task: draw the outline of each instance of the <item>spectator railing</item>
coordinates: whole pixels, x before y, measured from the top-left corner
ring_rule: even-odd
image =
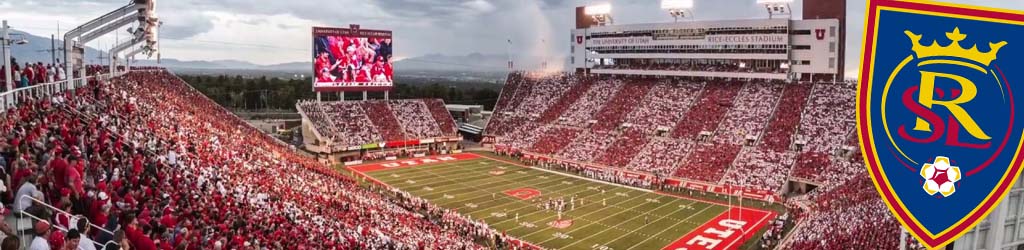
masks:
[[[65,233],[71,229],[60,225],[56,225],[51,222],[23,211],[20,212],[15,212],[18,214],[18,218],[16,228],[16,232],[22,240],[28,240],[28,239],[21,229],[26,228],[31,229],[37,221],[45,221],[51,224],[51,228],[55,228]],[[69,213],[51,205],[27,195],[23,195],[18,198],[22,203],[28,201],[34,202],[35,204],[41,205],[51,210],[55,213],[54,217],[63,216],[67,217],[69,224],[74,223],[71,218],[80,217]],[[93,232],[99,232],[106,233],[112,236],[116,234],[113,232],[90,222],[89,221],[88,225],[92,228]],[[101,249],[113,249],[106,247],[111,244],[116,245],[119,250],[121,245],[113,241],[108,242],[105,244],[101,244],[93,240],[93,244]],[[21,225],[26,216],[32,221],[26,226]],[[79,219],[84,219],[89,220],[86,218],[82,217]]]
[[[90,80],[104,81],[122,75],[127,72],[116,72],[112,74],[103,74],[81,78],[53,82],[45,83],[27,87],[19,88],[0,93],[0,107],[4,110],[17,106],[28,97],[37,98],[42,98],[49,97],[55,94],[79,88],[87,85]]]

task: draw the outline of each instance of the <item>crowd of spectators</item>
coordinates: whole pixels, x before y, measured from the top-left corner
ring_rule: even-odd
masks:
[[[792,242],[787,249],[800,250],[823,249],[899,249],[899,243],[900,225],[891,215],[887,207],[878,196],[871,181],[861,166],[858,174],[850,173],[855,177],[818,197],[816,203],[802,220],[800,228],[794,232]]]
[[[684,116],[674,127],[672,133],[673,137],[678,138],[693,139],[702,131],[712,132],[716,130],[727,112],[733,107],[733,102],[736,96],[741,89],[743,84],[735,82],[725,82],[715,81],[706,83],[701,100],[687,111]]]
[[[837,84],[818,84],[813,90],[801,120],[798,139],[807,142],[806,150],[832,153],[844,146],[848,137],[855,127],[855,116],[856,104],[855,85]]]
[[[748,147],[741,152],[732,166],[725,175],[722,183],[760,190],[764,190],[778,192],[786,182],[796,157],[795,153],[791,152],[777,152],[767,149]]]
[[[583,162],[588,162],[612,143],[616,137],[612,132],[604,131],[595,131],[591,130],[582,132],[570,143],[564,146],[560,153],[557,154],[557,157],[568,160]]]
[[[457,229],[472,230],[472,223],[464,220],[450,221],[427,217],[416,208],[357,186],[353,180],[295,152],[285,144],[253,128],[166,71],[138,71],[76,92],[39,100],[29,100],[3,114],[0,130],[7,139],[1,143],[4,180],[10,180],[3,203],[14,202],[13,213],[29,213],[45,219],[33,229],[40,236],[66,235],[66,239],[90,240],[102,245],[112,241],[136,249],[480,249],[473,234],[463,234]],[[33,240],[46,249],[58,249],[67,242]],[[23,195],[34,197],[60,208],[56,210],[22,199]],[[78,225],[80,220],[94,224],[96,229]],[[73,214],[72,220],[60,214]]]
[[[399,122],[387,101],[381,100],[372,100],[362,102],[361,104],[371,122],[377,129],[380,133],[383,139],[389,141],[396,141],[405,139],[404,131],[400,122]]]
[[[647,94],[653,87],[652,80],[646,79],[627,79],[628,84],[626,84],[612,97],[607,102],[601,110],[595,114],[593,119],[598,122],[590,127],[593,130],[609,131],[616,128],[622,123],[624,118],[632,111],[637,108],[644,99]]]
[[[387,102],[394,113],[394,117],[398,120],[402,127],[405,137],[409,139],[432,138],[443,135],[436,120],[434,119],[425,103],[420,100],[391,100]],[[452,120],[450,114],[447,120]]]
[[[380,100],[364,101],[319,102],[313,101],[299,101],[296,106],[299,112],[309,119],[314,128],[325,140],[329,140],[333,146],[345,147],[381,142],[387,140],[420,139],[433,138],[443,136],[454,136],[456,132],[454,121],[445,108],[443,102],[437,99],[427,100],[412,99],[384,101]]]
[[[366,113],[358,102],[328,102],[300,101],[297,105],[298,110],[308,118],[316,131],[322,136],[331,141],[332,145],[345,146],[362,145],[368,143],[373,143],[383,141],[381,133],[377,131],[376,127],[372,125]]]
[[[557,119],[562,116],[564,112],[568,109],[575,103],[595,85],[594,81],[590,79],[582,79],[576,84],[572,85],[564,94],[559,97],[552,97],[551,99],[547,99],[548,102],[529,102],[532,103],[542,103],[547,106],[536,121],[540,123],[549,123]],[[524,112],[533,113],[530,109],[523,109]],[[575,78],[570,78],[571,80],[575,80]],[[547,103],[553,101],[553,103]]]
[[[592,69],[634,70],[680,71],[713,72],[748,73],[787,73],[789,69],[783,69],[779,67],[751,67],[737,63],[717,63],[713,62],[707,63],[701,63],[693,62],[691,63],[625,63],[610,65],[595,65]]]
[[[787,249],[893,249],[899,235],[898,226],[878,197],[860,162],[859,151],[839,155],[837,150],[857,145],[857,139],[852,132],[855,91],[848,83],[779,83],[754,81],[743,84],[723,80],[663,79],[639,80],[635,78],[599,76],[581,84],[547,85],[562,89],[544,91],[555,95],[545,95],[544,119],[531,119],[538,109],[495,110],[520,114],[522,119],[493,120],[489,125],[508,130],[497,142],[509,153],[517,155],[520,149],[574,163],[548,163],[542,166],[560,168],[589,177],[637,186],[646,185],[642,179],[610,174],[582,165],[589,162],[661,177],[669,177],[726,185],[738,185],[779,194],[790,178],[809,181],[818,187],[805,195],[787,198],[786,204],[800,204],[789,207],[791,219],[774,221],[762,242],[769,245],[781,243],[783,225],[797,221],[801,223]],[[696,136],[702,131],[713,132],[707,140]],[[807,141],[806,147],[790,147],[795,141]],[[748,135],[763,143],[745,144]],[[532,99],[537,93],[528,93],[526,97],[516,95],[518,99]],[[612,110],[629,113],[620,115],[611,115]],[[588,120],[598,120],[595,127]],[[630,124],[613,130],[617,125]]]
[[[660,127],[670,128],[679,122],[688,109],[690,109],[694,102],[700,95],[701,91],[704,87],[704,83],[670,80],[661,80],[654,85],[644,100],[640,102],[638,107],[629,113],[625,121],[632,123],[634,127],[642,130],[646,133],[651,134],[655,132]]]
[[[627,166],[637,154],[638,150],[650,141],[650,136],[646,135],[642,130],[635,128],[629,128],[622,131],[618,138],[609,145],[607,147],[601,155],[594,160],[594,162],[607,166],[618,167],[623,166]]]
[[[801,115],[813,85],[809,84],[789,84],[784,88],[782,97],[777,106],[774,116],[768,125],[761,139],[762,145],[776,151],[783,151],[788,150],[792,142],[793,136],[800,123]]]
[[[58,82],[68,79],[67,74],[65,71],[66,65],[57,61],[56,64],[52,63],[46,63],[40,62],[19,64],[16,59],[11,57],[11,85],[15,88],[22,88],[34,86],[46,83]],[[109,72],[109,66],[93,65],[85,65],[86,73],[89,76],[94,76],[103,73]],[[8,79],[5,73],[7,66],[0,64],[0,89],[7,90],[7,85]],[[72,74],[76,77],[80,77],[80,73],[76,71]],[[146,67],[132,67],[139,69],[148,68]],[[124,70],[123,66],[118,69]]]
[[[552,125],[550,125],[541,131],[544,133],[538,133],[537,138],[530,148],[530,152],[549,155],[553,155],[559,152],[567,145],[575,139],[582,129]]]
[[[445,106],[443,100],[439,99],[424,99],[422,100],[427,107],[431,115],[436,122],[436,126],[439,128],[441,133],[445,135],[453,135],[457,133],[457,127],[454,120],[449,112]]]
[[[568,126],[580,126],[587,123],[593,119],[595,114],[602,109],[606,103],[625,83],[623,80],[617,79],[597,80],[592,87],[562,113],[557,123]]]
[[[783,84],[763,81],[750,81],[738,94],[733,104],[733,108],[729,110],[724,120],[718,129],[718,133],[715,136],[715,142],[720,143],[742,144],[750,136],[757,139],[775,110],[775,106],[781,95]]]
[[[719,182],[722,178],[725,172],[734,161],[740,151],[741,147],[737,145],[727,144],[701,144],[694,149],[683,163],[679,165],[675,172],[674,176],[684,177],[689,179],[715,183]]]
[[[662,137],[654,137],[645,145],[636,154],[625,168],[630,170],[637,171],[649,172],[659,176],[668,176],[674,173],[676,168],[686,157],[690,153],[694,143],[689,140],[684,140]]]

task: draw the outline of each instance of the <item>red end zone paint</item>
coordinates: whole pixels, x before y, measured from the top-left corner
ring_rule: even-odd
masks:
[[[738,249],[744,241],[748,240],[756,236],[757,231],[766,225],[771,218],[775,217],[776,213],[767,211],[745,209],[733,208],[728,211],[720,214],[713,219],[669,245],[661,250],[725,250]]]
[[[468,153],[460,153],[462,154],[447,155],[433,156],[399,160],[353,166],[350,166],[349,169],[364,173],[389,169],[409,168],[412,167],[437,163],[444,162],[464,160],[479,158],[479,155]]]

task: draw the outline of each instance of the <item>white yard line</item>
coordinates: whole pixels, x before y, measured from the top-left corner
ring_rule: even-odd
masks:
[[[636,233],[640,230],[648,226],[649,225],[665,219],[670,219],[670,216],[664,216],[636,229],[635,229],[612,240],[605,243],[605,244],[612,243],[620,239],[632,234],[639,234],[647,237],[647,241],[653,238],[656,238],[668,241],[668,239],[658,237],[658,234],[649,235],[641,233]],[[685,208],[679,207],[668,215],[672,215],[684,209]],[[676,224],[673,225],[673,227],[678,224],[683,222],[686,220],[677,220]],[[692,201],[686,206],[692,205],[697,202]],[[660,209],[660,207],[655,209],[655,210]]]
[[[631,210],[641,206],[646,205],[647,201],[643,202],[640,202],[636,205],[627,210],[623,210],[617,213],[605,217],[607,218],[613,217],[623,213],[633,211]],[[603,232],[617,226],[630,220],[625,220],[613,226],[609,226],[601,224],[599,224],[608,228],[600,232]],[[585,227],[581,226],[564,233],[569,234]],[[587,214],[587,215],[599,212],[605,209],[600,209]],[[557,238],[552,238],[540,243],[541,244],[548,242]],[[628,201],[645,196],[641,195],[630,199],[626,201]],[[597,234],[592,234],[594,235],[589,236],[583,239],[592,237]],[[659,208],[662,206],[667,205],[667,203],[658,206]],[[577,243],[581,240],[577,240],[573,244]],[[578,217],[584,217],[585,215]]]
[[[635,187],[619,184],[596,179],[592,179],[576,175],[559,172],[538,167],[527,166],[512,162],[502,159],[498,159],[483,155],[478,155],[478,156],[502,162],[519,166],[533,169],[552,173],[571,177],[588,181],[601,183],[603,184],[621,187],[646,192],[654,192],[653,190]]]
[[[669,227],[667,227],[661,231],[653,235],[657,236],[665,232],[667,232],[666,231],[675,227],[682,223],[687,221],[686,219],[692,218],[694,216],[701,214],[708,209],[714,206],[710,205],[690,216],[685,219],[678,222]],[[650,240],[650,238],[649,238],[642,241],[627,249],[628,250],[629,250],[641,245],[646,242]],[[730,212],[727,209],[726,212]],[[671,243],[671,239],[669,243],[670,245]]]
[[[635,219],[638,219],[639,217],[624,220],[615,225],[611,226],[606,226],[607,228],[596,233],[590,235],[584,238],[576,240],[572,243],[563,247],[563,248],[567,248],[580,243],[587,239],[591,238],[613,229],[617,229],[619,226],[624,224]],[[679,200],[677,199],[671,202],[667,202],[661,205],[660,205],[653,209],[648,211],[640,214],[649,214],[650,211],[654,211],[672,203]],[[630,210],[625,210],[615,214],[606,217],[613,217],[628,211],[632,211],[632,209],[628,209]],[[647,203],[645,202],[633,207],[634,208],[638,207]],[[583,228],[583,226],[572,231],[565,233],[567,234],[579,229]],[[622,231],[626,231],[627,230],[618,229]],[[547,240],[550,241],[551,239]]]

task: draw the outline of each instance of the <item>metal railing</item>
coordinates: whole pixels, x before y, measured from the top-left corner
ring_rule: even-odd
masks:
[[[55,212],[54,217],[57,218],[63,216],[68,219],[68,223],[75,226],[78,220],[71,220],[74,218],[89,220],[83,216],[78,216],[62,210],[47,203],[27,195],[19,196],[19,204],[26,204],[23,202],[35,202],[35,204],[43,206]],[[21,229],[26,227],[22,226],[23,221],[26,217],[30,218],[31,223],[27,225],[30,229],[37,221],[45,221],[50,224],[50,221],[36,216],[23,211],[16,211],[18,218],[16,228],[20,238],[24,240],[28,239]],[[90,222],[88,224],[94,232],[98,230],[100,232],[106,233],[112,236],[116,234],[113,232]],[[99,242],[93,241],[93,244],[101,249],[112,249],[107,247],[112,244],[120,249],[120,244],[114,241],[111,241],[101,245]],[[65,233],[70,230],[61,225],[51,224],[51,227],[60,230]]]
[[[54,95],[86,86],[90,80],[104,81],[122,75],[127,72],[116,72],[114,73],[102,74],[81,78],[45,83],[27,87],[18,88],[0,93],[0,110],[5,110],[17,106],[30,98],[36,99],[49,97]]]

